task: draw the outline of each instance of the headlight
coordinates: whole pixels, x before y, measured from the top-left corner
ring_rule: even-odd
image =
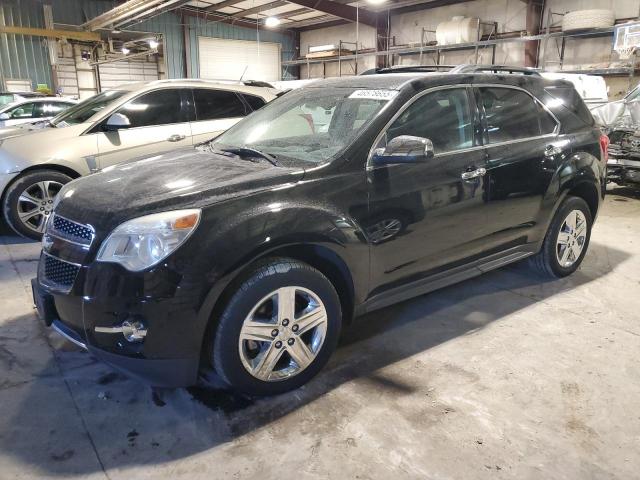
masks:
[[[141,271],[159,263],[184,243],[198,225],[201,213],[200,209],[186,209],[166,212],[144,216],[126,222],[117,227],[103,243],[98,254],[97,261],[118,263],[131,271]]]

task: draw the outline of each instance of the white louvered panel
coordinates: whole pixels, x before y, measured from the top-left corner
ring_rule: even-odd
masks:
[[[114,88],[120,85],[136,82],[146,82],[160,79],[158,78],[158,68],[155,57],[151,57],[152,61],[142,58],[135,58],[100,64],[99,69],[101,89],[104,90]]]
[[[200,78],[207,79],[240,80],[240,78],[248,80],[277,81],[281,79],[280,52],[280,44],[239,40],[233,40],[204,37],[198,37]]]

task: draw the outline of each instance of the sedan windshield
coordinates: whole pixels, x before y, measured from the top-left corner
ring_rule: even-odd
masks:
[[[85,100],[73,106],[51,120],[52,125],[58,127],[63,127],[83,123],[90,119],[93,116],[108,105],[129,92],[127,91],[112,90],[106,91]]]
[[[384,90],[368,90],[330,87],[328,88],[305,88],[288,93],[254,113],[214,140],[211,147],[221,150],[249,148],[269,155],[279,162],[290,160],[320,164],[330,160],[352,143],[357,136],[395,95],[398,91]]]

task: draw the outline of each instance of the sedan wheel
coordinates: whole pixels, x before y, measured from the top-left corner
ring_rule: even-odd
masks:
[[[327,329],[327,314],[324,306],[319,297],[309,290],[298,286],[282,287],[263,298],[253,308],[243,323],[239,340],[239,351],[243,365],[251,375],[262,381],[278,381],[297,375],[312,363],[323,345]]]
[[[43,233],[48,218],[52,210],[54,200],[59,191],[63,187],[62,183],[54,181],[42,181],[31,185],[24,189],[18,198],[17,209],[18,216],[24,227],[39,234]]]
[[[4,217],[11,228],[18,234],[36,240],[40,240],[45,229],[47,221],[53,210],[55,199],[65,184],[73,180],[70,176],[55,170],[44,169],[28,171],[20,175],[7,188],[4,195],[4,201],[2,206]]]

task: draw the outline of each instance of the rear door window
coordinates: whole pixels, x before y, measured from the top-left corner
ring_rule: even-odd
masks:
[[[51,117],[55,116],[59,113],[73,105],[68,103],[58,102],[41,102],[36,105],[34,113],[34,118],[38,118]]]
[[[206,89],[194,89],[193,92],[196,110],[196,119],[199,121],[243,117],[246,115],[246,109],[242,101],[235,92],[222,90]]]
[[[531,138],[552,133],[556,127],[556,123],[549,113],[528,94],[518,89],[497,87],[479,87],[481,102],[485,116],[489,143],[497,143]]]

